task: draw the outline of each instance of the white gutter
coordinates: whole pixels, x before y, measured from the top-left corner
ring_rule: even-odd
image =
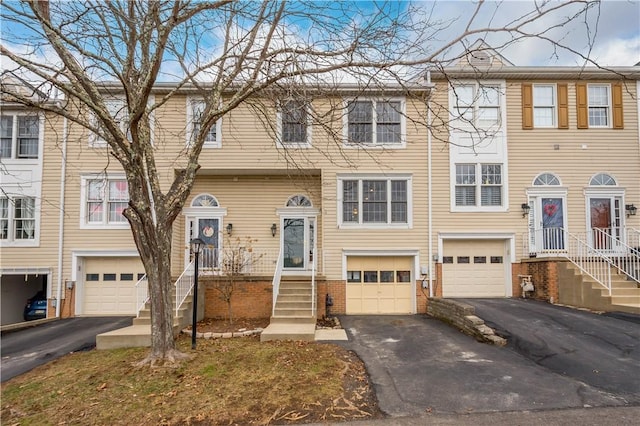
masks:
[[[63,277],[62,269],[63,267],[63,250],[64,228],[65,202],[66,176],[66,168],[67,162],[66,158],[68,133],[68,121],[65,116],[63,120],[62,157],[61,173],[60,182],[60,191],[59,222],[59,241],[58,254],[57,277],[57,289],[56,312],[56,318],[60,317],[62,295]]]
[[[430,93],[429,93],[426,100],[427,116],[427,132],[428,154],[428,258],[429,266],[428,270],[429,276],[429,297],[434,297],[433,286],[433,270],[434,262],[433,264],[432,231],[432,119],[430,105]],[[431,87],[431,75],[430,70],[427,70],[427,85]]]

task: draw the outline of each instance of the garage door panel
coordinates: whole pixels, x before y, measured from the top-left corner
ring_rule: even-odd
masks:
[[[84,263],[85,271],[83,314],[88,315],[134,315],[136,308],[136,291],[135,287],[136,281],[131,278],[143,273],[144,269],[138,258],[124,257],[115,257],[111,258],[86,258]]]
[[[412,257],[376,256],[352,256],[347,259],[347,267],[348,273],[346,297],[346,313],[351,314],[401,314],[412,313],[413,309],[412,294],[413,287],[410,278],[413,261]],[[400,282],[407,278],[410,282]]]
[[[505,240],[452,240],[443,242],[443,257],[449,261],[442,264],[443,282],[443,297],[507,297],[506,274],[506,265],[502,262],[505,258]]]

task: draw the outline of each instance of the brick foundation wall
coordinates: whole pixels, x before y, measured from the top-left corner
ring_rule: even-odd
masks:
[[[231,305],[233,318],[270,318],[272,311],[272,281],[262,277],[262,279],[251,279],[238,281],[232,295]],[[212,277],[214,278],[201,278],[202,283],[205,287],[205,318],[227,318],[228,314],[228,310],[227,303],[222,299],[219,291],[215,289],[215,281],[222,278]]]
[[[532,276],[532,280],[534,287],[534,292],[528,293],[527,297],[531,297],[536,299],[554,303],[558,302],[559,296],[558,289],[559,263],[566,262],[565,258],[534,258],[530,259],[524,259],[522,262],[523,274],[527,274]],[[520,280],[518,278],[518,288]]]

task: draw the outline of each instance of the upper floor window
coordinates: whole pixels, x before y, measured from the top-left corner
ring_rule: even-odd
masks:
[[[36,234],[36,205],[34,197],[18,197],[12,198],[2,197],[0,200],[0,240],[13,242],[29,240],[35,240]]]
[[[283,145],[294,145],[298,146],[310,144],[311,134],[311,127],[309,121],[309,106],[307,102],[295,100],[289,100],[281,103],[279,113],[279,122],[280,140]]]
[[[342,223],[364,225],[379,224],[386,225],[409,224],[410,199],[409,194],[409,179],[380,179],[374,178],[372,179],[345,179],[341,180],[342,198]]]
[[[577,113],[577,127],[581,129],[588,128],[606,128],[623,129],[623,96],[622,85],[619,83],[610,84],[596,83],[581,83],[576,83]]]
[[[128,128],[128,113],[126,101],[124,98],[105,98],[104,102],[109,114],[114,120],[122,132],[126,134],[127,138],[131,136]],[[106,140],[100,136],[95,134],[90,137],[89,145],[93,147],[105,147],[107,144]],[[93,121],[97,122],[98,119],[94,116]]]
[[[0,158],[13,159],[37,159],[39,151],[40,121],[38,115],[28,114],[15,114],[3,113],[0,117]]]
[[[187,114],[188,128],[188,142],[190,143],[195,140],[202,127],[202,117],[206,108],[206,104],[204,100],[195,98],[190,98],[188,101],[188,110]],[[221,147],[221,123],[219,119],[217,122],[213,123],[204,137],[203,148],[217,148]]]
[[[501,121],[501,89],[499,85],[487,85],[475,83],[473,84],[457,84],[452,87],[452,102],[454,106],[453,115],[458,119],[462,120],[463,123],[484,128],[498,126]]]
[[[533,113],[534,127],[556,127],[556,93],[554,85],[548,85],[533,85]]]
[[[94,227],[100,227],[104,226],[109,227],[119,227],[126,226],[128,222],[122,213],[128,205],[129,198],[127,181],[123,178],[85,177],[83,180],[83,225]]]
[[[540,84],[522,83],[522,112],[523,110],[522,125],[523,129],[544,128],[549,128],[568,129],[569,125],[568,116],[568,85],[565,83],[544,83]]]
[[[354,100],[347,103],[347,129],[346,136],[348,144],[359,145],[387,146],[391,145],[396,146],[404,143],[404,128],[405,124],[404,113],[404,102],[400,100]]]
[[[503,189],[502,164],[456,164],[455,167],[456,178],[455,183],[455,205],[458,206],[486,207],[503,206]]]

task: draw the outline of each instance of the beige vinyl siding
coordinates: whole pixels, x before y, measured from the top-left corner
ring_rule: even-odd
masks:
[[[520,82],[515,81],[509,83],[507,90],[509,160],[511,213],[505,218],[505,227],[512,225],[519,237],[527,231],[527,219],[522,217],[519,205],[527,201],[526,193],[524,189],[530,187],[535,176],[543,172],[555,173],[561,180],[562,186],[567,188],[567,199],[566,214],[569,232],[580,233],[587,231],[584,190],[588,186],[590,178],[598,172],[606,172],[615,177],[620,187],[625,188],[627,202],[636,202],[640,193],[640,151],[638,139],[638,119],[635,101],[635,87],[630,85],[625,93],[623,107],[625,128],[621,130],[607,129],[577,129],[576,84],[572,81],[568,82],[569,129],[560,131],[556,129],[537,129],[522,131],[521,114]],[[626,224],[633,225],[635,219],[629,218]],[[523,243],[518,238],[517,252]]]

